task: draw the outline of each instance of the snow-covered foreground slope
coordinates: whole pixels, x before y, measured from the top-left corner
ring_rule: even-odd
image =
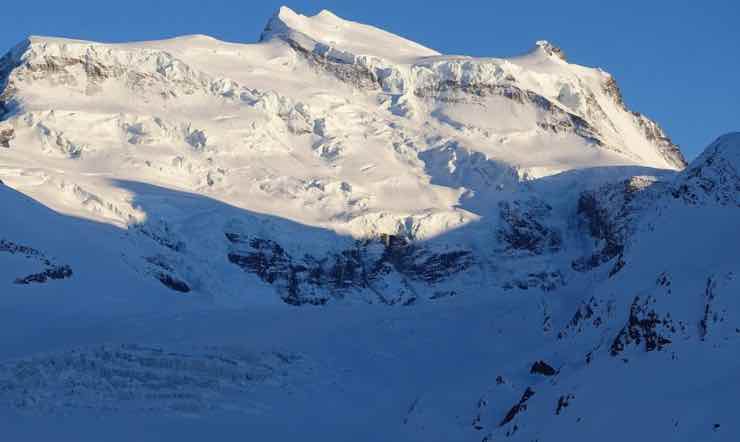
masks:
[[[230,44],[202,36],[115,45],[32,36],[0,60],[0,335],[0,424],[7,440],[198,440],[215,435],[263,439],[390,440],[737,440],[732,401],[740,392],[737,351],[740,335],[740,134],[723,135],[689,166],[656,123],[627,109],[611,75],[567,62],[561,49],[540,41],[531,53],[510,59],[483,59],[446,55],[369,26],[343,20],[326,11],[308,18],[283,7],[269,22],[258,44]]]

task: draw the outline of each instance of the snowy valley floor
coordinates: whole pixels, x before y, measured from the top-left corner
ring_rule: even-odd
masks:
[[[495,429],[528,386],[547,397],[558,383],[579,389],[567,408],[557,412],[556,396],[530,406],[539,416],[539,426],[575,440],[648,440],[674,433],[676,440],[722,440],[734,423],[732,403],[740,391],[735,374],[740,367],[733,348],[715,349],[688,346],[677,361],[674,352],[643,354],[627,363],[611,358],[596,361],[590,369],[569,366],[554,378],[530,373],[530,363],[552,355],[552,340],[546,339],[531,312],[537,311],[537,298],[518,295],[456,300],[412,308],[327,306],[323,308],[257,307],[235,311],[194,311],[182,301],[183,312],[102,318],[40,316],[32,311],[3,311],[0,387],[6,400],[11,388],[23,405],[6,403],[1,414],[3,441],[189,440],[246,438],[252,440],[482,440]],[[219,358],[240,361],[247,371],[243,385],[236,387],[218,364],[177,365],[151,362],[156,349],[180,355],[169,361]],[[102,383],[89,379],[93,363],[131,371],[114,372]],[[72,386],[52,375],[49,360],[64,364]],[[46,360],[45,365],[27,363],[26,370],[41,369],[43,374],[23,372],[17,361],[29,361],[29,355]],[[126,356],[117,361],[100,357],[103,347],[111,352],[142,357],[137,363]],[[115,376],[132,388],[130,401],[120,395],[127,389],[114,387]],[[191,396],[153,397],[171,387]],[[42,382],[50,380],[60,394],[49,400],[52,390]],[[87,355],[83,363],[79,354],[69,355],[71,349]],[[6,377],[7,370],[16,370],[14,377]]]

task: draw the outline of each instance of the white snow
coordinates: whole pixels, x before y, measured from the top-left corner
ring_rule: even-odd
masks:
[[[739,267],[740,135],[723,136],[686,169],[645,127],[650,121],[635,116],[615,98],[607,72],[566,62],[548,41],[540,41],[530,53],[507,59],[445,55],[376,28],[345,20],[327,11],[308,18],[283,6],[271,20],[259,44],[235,44],[196,34],[163,41],[111,44],[33,36],[0,59],[0,81],[7,72],[0,123],[0,347],[0,427],[6,440],[195,440],[245,437],[260,440],[548,440],[736,440],[733,402],[740,391],[736,350],[740,338]],[[292,307],[282,302],[277,284],[230,263],[228,234],[276,242],[268,254],[326,260],[358,254],[384,255],[389,235],[404,235],[423,251],[469,251],[475,260],[471,266],[441,282],[411,280],[391,268],[369,294],[339,293],[327,305]],[[587,272],[574,271],[576,259],[606,248],[608,240],[594,236],[578,202],[587,190],[605,198],[626,179],[633,186],[605,203],[603,212],[628,226],[611,234],[628,236],[623,250]],[[620,353],[609,353],[620,332],[652,312],[659,317]],[[549,242],[537,250],[508,248],[500,236],[507,226]],[[544,360],[560,371],[554,378],[530,373],[533,362]],[[645,351],[650,331],[672,340],[663,350]],[[529,387],[535,392],[511,422],[501,423]],[[188,285],[188,292],[166,287],[161,274]],[[18,278],[55,275],[43,283],[18,284]],[[410,292],[415,302],[381,305],[376,299],[407,300]],[[53,274],[65,265],[71,276]],[[556,414],[560,398],[569,403]],[[610,274],[620,259],[625,267]]]

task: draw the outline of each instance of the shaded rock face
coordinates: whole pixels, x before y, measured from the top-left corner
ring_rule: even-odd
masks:
[[[0,239],[0,253],[6,253],[19,256],[36,262],[44,267],[42,271],[25,276],[16,278],[13,282],[20,285],[25,285],[39,283],[45,283],[51,280],[62,280],[72,277],[73,271],[69,265],[57,263],[55,259],[49,257],[42,252],[34,248],[3,239]]]
[[[499,427],[502,427],[507,424],[514,420],[521,412],[526,411],[527,407],[527,403],[536,392],[529,387],[528,386],[520,399],[518,403],[513,406],[507,413],[501,422],[500,421]]]
[[[643,300],[636,296],[631,306],[627,323],[620,331],[612,343],[610,350],[611,356],[618,356],[630,345],[641,347],[647,352],[661,350],[672,342],[669,336],[677,330],[669,312],[663,317],[651,306],[656,302],[655,298],[650,296]]]
[[[656,201],[668,195],[689,205],[715,204],[728,207],[740,207],[740,176],[735,145],[740,145],[736,137],[731,134],[716,140],[694,163],[678,175],[673,183],[657,181],[651,178],[636,176],[617,184],[607,184],[596,190],[583,192],[579,198],[577,212],[586,231],[596,242],[591,254],[572,260],[572,269],[581,272],[591,270],[606,263],[610,263],[609,277],[617,274],[626,264],[624,257],[639,220]]]
[[[163,222],[158,222],[145,225],[137,224],[133,226],[134,231],[147,237],[163,247],[175,252],[183,252],[186,248],[186,243],[172,233],[169,223]]]
[[[25,277],[16,279],[13,283],[25,285],[33,283],[44,283],[51,279],[52,280],[59,280],[71,277],[73,273],[71,267],[67,265],[54,265],[41,272],[29,275]]]
[[[585,329],[592,328],[597,329],[603,325],[612,311],[614,306],[613,304],[608,304],[605,308],[603,300],[599,300],[592,296],[588,301],[582,301],[577,308],[570,321],[564,326],[562,330],[558,332],[557,339],[563,339],[570,336],[574,336],[583,333]]]
[[[226,232],[225,236],[230,245],[229,262],[256,276],[276,288],[286,303],[296,305],[308,304],[321,305],[333,297],[343,297],[351,291],[366,291],[375,295],[380,302],[389,304],[414,302],[415,296],[411,287],[407,295],[394,298],[385,293],[388,278],[401,277],[401,286],[408,285],[404,280],[429,283],[438,283],[469,268],[474,263],[472,253],[466,250],[453,250],[442,253],[435,253],[411,242],[402,236],[386,235],[374,240],[356,241],[355,247],[324,256],[305,255],[301,257],[292,256],[276,241]]]
[[[534,363],[530,369],[530,373],[535,374],[540,374],[546,376],[552,376],[557,374],[557,370],[544,361],[541,360]]]
[[[154,246],[154,253],[135,260],[141,263],[138,268],[143,274],[155,279],[171,290],[181,293],[189,293],[194,289],[188,282],[188,273],[187,266],[183,264],[183,255],[188,251],[185,240],[164,220],[158,220],[143,224],[134,224],[130,226],[130,233],[132,238],[141,239]]]
[[[654,286],[641,290],[639,294],[627,299],[630,303],[623,306],[624,297],[610,295],[606,297],[594,296],[587,301],[582,301],[572,317],[557,334],[557,339],[594,339],[599,342],[586,355],[586,362],[590,363],[592,357],[604,348],[610,356],[626,359],[630,354],[665,350],[675,342],[691,340],[706,340],[723,332],[740,333],[740,328],[735,328],[734,323],[727,321],[727,314],[734,308],[729,306],[737,298],[724,296],[735,291],[725,289],[734,283],[736,276],[734,272],[722,274],[711,274],[707,277],[702,294],[686,305],[676,305],[675,292],[685,287],[676,287],[673,276],[667,272],[662,272],[656,276]],[[604,337],[607,333],[612,336],[604,345]]]
[[[512,253],[521,253],[533,255],[540,255],[544,253],[557,251],[561,247],[562,241],[560,232],[546,225],[546,220],[552,208],[544,202],[532,199],[527,201],[501,202],[499,205],[501,226],[497,232],[497,237],[505,252]]]
[[[578,205],[578,214],[582,216],[587,220],[589,233],[593,237],[603,242],[603,247],[595,253],[588,257],[583,257],[573,261],[572,266],[574,270],[581,271],[587,271],[609,261],[623,252],[624,248],[624,239],[621,234],[620,230],[620,226],[617,222],[611,215],[606,207],[602,206],[599,200],[598,194],[589,192],[584,194],[579,198]]]
[[[174,291],[182,293],[188,293],[192,290],[187,282],[177,276],[176,277],[176,272],[172,265],[168,264],[166,258],[162,256],[156,256],[145,258],[150,267],[146,269],[146,274],[147,273],[162,283],[166,287]]]
[[[15,99],[13,98],[15,90],[16,89],[9,84],[9,79],[12,72],[15,68],[19,66],[19,61],[16,53],[24,46],[22,45],[0,57],[0,120],[6,118],[16,106]]]
[[[516,289],[524,290],[533,289],[538,289],[547,292],[553,291],[565,285],[566,285],[565,279],[560,271],[540,271],[538,272],[532,272],[520,277],[516,277],[508,281],[502,286],[505,290]]]
[[[495,233],[495,250],[500,259],[519,263],[510,265],[501,287],[506,290],[516,289],[523,290],[535,289],[549,292],[566,285],[566,276],[561,269],[547,261],[552,256],[561,252],[563,248],[562,234],[559,227],[551,225],[555,220],[552,213],[552,207],[543,201],[535,198],[524,200],[503,201],[499,203],[499,223]]]
[[[701,339],[705,339],[708,333],[710,323],[715,323],[719,321],[719,315],[714,310],[713,304],[716,297],[715,290],[716,292],[716,281],[710,277],[707,281],[704,296],[704,303],[705,301],[704,312],[702,318],[699,322],[699,335]]]
[[[171,289],[183,293],[187,293],[191,290],[187,283],[176,278],[166,273],[157,273],[157,278],[162,284]]]
[[[590,270],[616,259],[610,271],[612,275],[617,273],[626,263],[621,258],[628,243],[630,236],[634,233],[635,221],[644,213],[643,209],[647,207],[664,192],[666,184],[642,177],[634,177],[619,183],[606,185],[594,191],[584,191],[578,199],[577,212],[588,234],[596,240],[594,251],[589,255],[578,258],[572,262],[572,268],[577,271],[582,272]]]
[[[570,401],[574,399],[575,399],[575,395],[569,394],[565,395],[561,395],[558,399],[555,415],[560,415],[564,410],[570,406]]]
[[[520,366],[516,370],[520,376],[526,368],[530,374],[528,381],[532,382],[504,416],[495,420],[500,428],[499,435],[508,437],[516,434],[523,440],[536,440],[536,436],[547,435],[546,431],[532,432],[532,426],[551,416],[573,416],[578,423],[583,409],[576,406],[576,396],[582,397],[582,380],[589,377],[585,373],[602,368],[604,363],[612,366],[626,364],[633,358],[639,358],[642,364],[645,360],[658,361],[661,372],[672,373],[673,367],[680,367],[680,361],[692,358],[686,346],[710,346],[701,341],[711,342],[711,348],[727,348],[730,359],[740,333],[736,319],[729,319],[730,312],[737,311],[737,272],[709,274],[701,292],[697,293],[694,284],[688,291],[686,285],[677,283],[678,278],[669,271],[656,274],[653,287],[640,286],[639,295],[626,298],[618,294],[607,294],[598,289],[590,299],[581,301],[571,319],[567,321],[557,336],[560,349],[579,347],[580,351],[570,361],[558,366],[563,373],[568,372],[571,377],[571,382],[559,376],[560,372],[547,361],[539,359],[524,369]],[[476,429],[486,429],[486,419],[481,419],[480,404],[473,421]],[[603,376],[596,376],[596,382],[603,382]],[[503,385],[503,378],[498,378],[496,384]],[[494,395],[486,402],[495,402]],[[624,386],[634,382],[633,377]]]
[[[740,335],[740,324],[733,324],[731,318],[734,311],[737,311],[737,302],[736,291],[731,289],[727,290],[727,284],[730,284],[737,279],[737,273],[731,273],[707,276],[703,297],[703,307],[698,329],[698,335],[701,340],[705,340],[720,336],[724,333],[734,331],[736,335]]]

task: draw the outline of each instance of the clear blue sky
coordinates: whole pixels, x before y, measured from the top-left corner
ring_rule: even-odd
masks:
[[[547,39],[562,47],[572,62],[601,67],[614,75],[621,86],[628,105],[658,121],[691,159],[719,134],[740,129],[740,0],[620,0],[605,2],[590,0],[537,1],[533,0],[504,1],[490,0],[432,2],[415,0],[381,0],[346,2],[329,0],[321,2],[298,1],[198,0],[45,0],[23,1],[3,1],[0,8],[0,45],[2,52],[29,35],[50,35],[104,41],[150,40],[185,34],[206,34],[229,41],[254,42],[273,12],[283,3],[302,14],[313,14],[322,9],[328,9],[345,18],[374,25],[404,36],[442,52],[482,56],[504,56],[517,54],[529,49],[537,39]]]

